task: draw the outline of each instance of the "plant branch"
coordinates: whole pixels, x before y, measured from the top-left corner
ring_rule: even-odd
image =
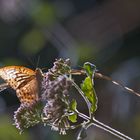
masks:
[[[73,85],[77,90],[83,98],[85,101],[87,105],[89,113],[89,116],[91,116],[91,114],[90,111],[91,113],[90,108],[90,104],[88,100],[85,96],[83,92],[76,83],[72,80],[71,80],[73,84]]]
[[[110,81],[117,86],[118,86],[130,93],[136,94],[135,95],[140,97],[140,93],[136,92],[132,89],[127,87],[121,83],[117,81],[115,81],[111,78],[108,76],[106,76],[100,73],[95,73],[96,78],[99,78]]]
[[[91,118],[84,114],[79,112],[80,111],[76,111],[78,115],[79,116],[84,119],[91,122],[91,125],[90,123],[86,129],[91,126],[93,125],[97,127],[103,129],[101,130],[105,130],[105,131],[110,133],[115,136],[123,140],[135,140],[131,138],[116,130],[108,126],[103,123],[102,123],[94,118],[91,119]]]
[[[98,78],[103,79],[109,81],[118,86],[130,93],[136,94],[135,95],[140,97],[140,93],[139,93],[128,87],[127,87],[121,83],[113,80],[113,79],[108,76],[102,74],[97,72],[95,72],[94,76],[95,74],[95,78]],[[73,70],[75,69],[71,70],[71,74],[74,75],[85,75],[86,74],[84,70]]]

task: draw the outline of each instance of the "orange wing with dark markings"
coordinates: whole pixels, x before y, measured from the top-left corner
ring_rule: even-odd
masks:
[[[38,101],[39,89],[39,82],[36,75],[38,71],[34,71],[28,68],[21,66],[6,66],[8,67],[4,67],[0,68],[0,77],[12,88],[17,91],[16,92],[17,96],[22,104],[27,104],[29,105],[35,102],[36,101]]]

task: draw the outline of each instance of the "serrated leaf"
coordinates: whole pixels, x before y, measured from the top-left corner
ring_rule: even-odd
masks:
[[[75,113],[73,114],[68,116],[68,119],[72,122],[74,123],[77,122],[77,114]]]
[[[77,103],[75,99],[73,99],[70,104],[70,109],[74,111],[77,109]]]

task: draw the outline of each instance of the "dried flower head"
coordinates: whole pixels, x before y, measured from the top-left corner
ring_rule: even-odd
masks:
[[[61,59],[59,59],[54,62],[54,66],[50,69],[49,69],[47,73],[44,73],[45,76],[43,77],[41,87],[40,96],[40,100],[32,105],[33,106],[28,106],[21,104],[21,105],[15,113],[14,115],[14,119],[16,127],[21,131],[40,122],[42,122],[45,124],[51,125],[53,130],[59,131],[61,135],[62,134],[66,134],[66,129],[70,128],[69,127],[69,123],[67,115],[68,106],[69,102],[68,98],[69,96],[69,91],[72,85],[72,83],[67,76],[70,72],[70,63],[69,59],[65,60]],[[43,103],[40,107],[40,101]]]
[[[70,88],[72,85],[71,81],[67,78],[66,73],[67,75],[70,71],[70,63],[69,59],[65,60],[59,59],[54,62],[54,66],[46,73],[46,79],[45,77],[42,83],[42,100],[46,101],[46,104],[43,110],[43,114],[44,113],[48,123],[52,126],[52,129],[60,132],[60,134],[64,134],[66,133],[65,131],[69,126],[68,117],[67,119],[66,113],[67,115],[68,100],[69,92]]]
[[[65,128],[66,130],[69,126],[68,120],[66,116],[69,92],[71,85],[72,85],[70,80],[64,76],[60,76],[55,79],[56,80],[50,81],[47,79],[44,80],[43,88],[44,90],[42,95],[42,99],[46,101],[47,101],[43,111],[48,122],[49,123],[53,126],[51,127],[56,129],[53,130],[57,130],[60,131],[61,134],[65,134]]]
[[[39,103],[36,103],[31,106],[30,107],[23,104],[21,104],[21,105],[18,109],[18,110],[14,112],[14,122],[15,120],[14,124],[16,127],[16,128],[20,130],[21,133],[24,129],[25,129],[35,125],[42,121],[42,106],[41,102],[37,102]]]
[[[69,59],[63,60],[64,59],[59,59],[54,62],[54,66],[45,73],[44,72],[41,76],[41,80],[39,77],[39,94],[39,99],[29,105],[30,104],[21,104],[21,105],[15,113],[14,115],[14,119],[16,127],[17,128],[22,132],[25,128],[28,128],[37,124],[40,122],[48,125],[51,126],[51,130],[59,131],[59,133],[63,135],[66,134],[66,130],[78,128],[80,127],[81,128],[78,135],[77,140],[78,140],[82,139],[86,137],[86,133],[85,133],[87,129],[88,128],[93,125],[98,127],[114,135],[123,140],[131,140],[133,139],[129,137],[106,125],[95,119],[94,115],[97,108],[97,101],[98,101],[94,87],[94,75],[96,74],[96,76],[103,77],[103,75],[99,73],[96,73],[96,66],[88,62],[85,63],[83,67],[82,74],[83,72],[86,76],[84,80],[81,85],[82,86],[78,86],[72,78],[72,74],[79,74],[77,70],[73,71],[70,66],[70,61]],[[76,100],[75,99],[69,100],[70,90],[71,86],[73,85],[76,90],[77,90],[84,100],[86,102],[89,114],[89,116],[86,115],[78,111],[77,105],[78,105]],[[77,121],[77,117],[80,117],[84,119],[83,123],[78,123]],[[130,89],[126,87],[123,88],[126,89],[132,92],[137,95],[137,93]],[[117,85],[123,86],[112,80],[111,81]],[[110,78],[104,75],[105,79],[111,80],[110,79]],[[73,123],[77,123],[74,126]],[[38,77],[37,80],[38,82]]]

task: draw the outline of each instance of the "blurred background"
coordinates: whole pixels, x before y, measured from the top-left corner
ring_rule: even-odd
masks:
[[[45,68],[43,67],[51,68],[56,57],[57,58],[70,58],[74,68],[80,68],[84,62],[88,61],[95,64],[100,73],[110,76],[114,79],[123,83],[127,86],[135,90],[140,92],[140,13],[140,0],[83,0],[39,0],[0,0],[0,66],[15,65],[20,65],[35,69],[36,67]],[[137,140],[140,139],[140,98],[128,93],[117,87],[110,82],[103,80],[95,79],[95,86],[98,98],[98,109],[96,113],[96,119],[102,122]],[[20,104],[13,90],[7,89],[1,93],[0,100],[0,140],[51,140],[61,140],[65,139],[70,140],[74,140],[78,130],[68,132],[68,136],[61,136],[56,132],[52,132],[49,127],[45,127],[41,125],[36,126],[28,130],[24,134],[20,135],[14,126],[12,118],[15,110],[19,107]],[[85,140],[117,140],[117,138],[95,127],[91,127],[87,132],[88,136]],[[82,112],[87,112],[86,107],[81,109]]]

